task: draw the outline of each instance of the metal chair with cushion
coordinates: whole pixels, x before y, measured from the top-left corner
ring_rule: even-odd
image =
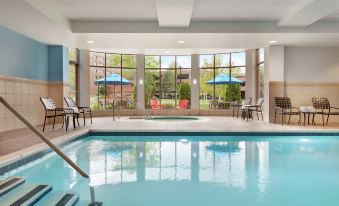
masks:
[[[63,117],[63,121],[62,128],[66,123],[66,131],[67,131],[69,123],[69,118],[72,117],[73,117],[73,126],[75,129],[75,118],[76,118],[78,114],[73,111],[75,110],[68,108],[57,108],[55,103],[53,99],[49,97],[40,97],[40,101],[41,101],[44,107],[45,111],[45,115],[43,127],[43,131],[45,130],[46,120],[50,118],[53,118],[53,129],[54,129],[56,117]]]
[[[259,112],[261,115],[263,121],[263,114],[262,107],[264,100],[263,98],[259,98],[256,103],[257,104],[248,106],[244,105],[243,109],[247,109],[247,114],[248,112],[247,118],[248,120],[249,116],[253,118],[252,112],[256,112],[258,121],[259,119]]]
[[[231,102],[231,107],[233,115],[234,118],[235,114],[235,110],[236,111],[237,117],[238,119],[239,115],[239,112],[241,108],[245,105],[251,105],[252,99],[253,98],[249,97],[247,98],[246,98],[244,102],[240,100],[240,101]]]
[[[85,126],[86,120],[86,115],[89,115],[91,120],[91,125],[92,123],[92,112],[90,107],[85,107],[77,106],[77,105],[73,98],[69,97],[64,97],[64,99],[68,107],[73,108],[77,108],[78,112],[78,114],[79,114],[77,118],[79,118],[80,114],[84,115],[83,116],[83,120]]]
[[[312,98],[312,100],[313,106],[316,110],[315,114],[321,114],[322,116],[323,127],[325,125],[324,118],[326,115],[327,117],[326,125],[327,123],[328,125],[329,117],[332,115],[339,115],[339,111],[333,111],[335,108],[335,110],[339,110],[339,108],[331,106],[329,101],[328,98]],[[314,118],[312,122],[314,125]]]
[[[274,123],[276,123],[276,118],[277,114],[281,114],[281,120],[282,126],[284,123],[284,115],[288,115],[289,117],[288,125],[290,122],[291,116],[294,115],[294,116],[298,115],[299,117],[298,125],[299,124],[301,123],[301,114],[300,109],[291,105],[291,101],[290,98],[286,97],[276,97],[274,98],[275,102],[275,114]]]

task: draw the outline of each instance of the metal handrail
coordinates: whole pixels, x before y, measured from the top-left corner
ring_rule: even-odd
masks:
[[[147,119],[153,119],[153,117],[143,108],[136,102],[132,99],[128,97],[122,97],[124,98],[131,103],[135,105],[136,105],[137,109],[143,112],[145,115]]]
[[[18,118],[29,128],[43,141],[54,151],[63,159],[75,170],[83,177],[89,179],[90,181],[90,179],[89,175],[85,172],[74,162],[65,154],[55,145],[39,130],[33,125],[17,111],[4,99],[0,95],[0,102]],[[98,205],[95,201],[95,196],[94,189],[91,185],[90,187],[91,199],[91,204],[89,205]]]

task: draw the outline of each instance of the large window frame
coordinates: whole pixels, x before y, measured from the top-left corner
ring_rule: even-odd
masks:
[[[158,82],[159,88],[159,104],[162,105],[162,79],[162,75],[165,73],[162,71],[173,71],[174,69],[174,77],[175,79],[173,80],[175,85],[174,88],[175,92],[174,94],[175,98],[174,100],[175,106],[174,104],[174,109],[177,109],[176,105],[178,105],[178,90],[177,85],[178,87],[177,80],[178,74],[182,74],[182,70],[189,70],[190,75],[188,79],[191,79],[192,55],[145,55],[144,58],[144,63],[145,67],[144,72],[146,77],[146,72],[150,70],[157,71],[158,71],[159,79],[159,84]],[[174,57],[174,67],[163,68],[162,65],[162,58],[164,57]],[[159,66],[157,67],[147,67],[146,58],[149,57],[157,57],[159,60]],[[178,67],[178,57],[189,57],[190,59],[190,67]],[[146,97],[145,99],[145,104],[147,108],[148,103]],[[180,78],[179,83],[183,82]],[[191,101],[191,100],[192,99],[188,100]]]
[[[136,58],[136,54],[130,54],[116,53],[106,52],[90,51],[90,55],[91,57],[91,53],[102,54],[103,54],[104,59],[103,60],[103,65],[92,65],[90,62],[90,68],[99,68],[104,69],[104,74],[103,78],[105,78],[104,87],[104,98],[103,109],[110,109],[111,105],[107,103],[107,88],[106,77],[109,69],[118,69],[120,73],[121,78],[121,82],[123,78],[123,71],[128,70],[135,70],[135,74],[136,74],[137,68]],[[120,56],[120,65],[112,66],[111,66],[107,64],[108,56],[110,55],[116,55]],[[135,67],[125,67],[124,64],[124,57],[127,56],[134,56],[135,62]],[[123,101],[123,88],[121,83],[120,86],[120,101]]]
[[[79,60],[80,62],[79,53],[79,49],[77,48],[69,48],[69,69],[70,71],[70,67],[74,66],[75,70],[75,98],[76,102],[79,102],[79,86],[80,88],[79,81]],[[75,52],[75,59],[72,59],[71,56],[71,50],[74,50]]]
[[[206,70],[208,69],[213,70],[213,79],[215,79],[217,75],[217,72],[215,72],[219,69],[227,69],[229,74],[230,78],[233,76],[232,71],[232,69],[238,68],[242,68],[245,69],[245,74],[246,72],[246,55],[245,51],[241,51],[241,52],[218,53],[214,54],[200,54],[199,57],[199,72],[201,72],[201,70]],[[235,65],[237,64],[232,65],[232,54],[240,54],[238,53],[242,53],[245,55],[244,60],[244,64],[242,65]],[[201,56],[213,56],[213,64],[212,66],[204,67],[201,66]],[[228,65],[222,66],[218,66],[216,60],[216,56],[221,56],[223,55],[228,56]],[[217,103],[216,98],[216,84],[213,84],[213,91],[212,104],[210,108],[209,106],[209,109],[215,110],[218,108],[216,104]],[[201,109],[201,105],[199,103],[200,107],[199,109]],[[201,95],[199,90],[199,96]],[[200,97],[199,100],[200,102]]]
[[[264,50],[265,52],[264,48],[259,48],[257,49],[256,50],[256,81],[256,89],[257,95],[256,95],[258,99],[260,98],[264,98],[264,90],[263,92],[264,84],[264,80],[263,78],[264,74],[263,75],[264,69],[265,67]],[[263,71],[261,71],[262,69]]]

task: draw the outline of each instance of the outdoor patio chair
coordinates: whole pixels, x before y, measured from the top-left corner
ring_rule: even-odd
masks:
[[[184,99],[180,100],[178,107],[180,109],[187,109],[188,105],[188,100],[187,99]]]
[[[329,101],[328,98],[312,98],[313,107],[316,109],[316,114],[321,114],[322,116],[323,127],[325,125],[324,118],[326,115],[327,117],[326,125],[327,123],[328,125],[329,117],[332,115],[339,115],[339,109],[339,108],[331,106]],[[313,118],[312,124],[315,124],[314,120]],[[333,113],[333,110],[338,110],[338,111],[334,111]]]
[[[44,107],[45,111],[45,115],[43,127],[43,131],[44,133],[46,122],[46,120],[50,118],[53,118],[53,128],[54,130],[56,117],[63,117],[63,122],[62,127],[63,129],[64,123],[66,126],[66,131],[67,131],[69,123],[69,118],[72,117],[73,117],[73,126],[75,129],[75,119],[78,115],[78,113],[75,113],[73,109],[67,108],[57,108],[55,103],[53,99],[49,97],[40,97],[40,101],[41,101]]]
[[[256,103],[255,105],[249,105],[251,106],[244,105],[242,108],[242,110],[248,110],[244,112],[248,113],[247,114],[247,121],[249,117],[252,117],[253,119],[253,114],[251,113],[256,112],[258,121],[259,119],[259,113],[261,114],[261,118],[263,121],[263,114],[262,107],[264,100],[263,98],[259,98]]]
[[[78,114],[77,121],[81,113],[83,116],[83,120],[85,126],[86,120],[86,115],[89,115],[91,120],[91,125],[92,123],[92,111],[90,107],[85,107],[77,106],[77,105],[73,98],[69,97],[64,97],[64,99],[68,107],[73,108],[77,108],[78,112],[79,116]]]
[[[275,114],[274,123],[276,123],[276,118],[277,114],[281,114],[281,120],[282,126],[284,123],[284,115],[288,115],[289,117],[288,125],[290,122],[291,116],[294,115],[298,115],[299,117],[298,125],[299,124],[301,123],[301,114],[300,109],[291,105],[291,101],[290,98],[286,97],[276,97],[274,98],[275,102]]]
[[[236,110],[237,118],[239,117],[239,112],[241,108],[245,105],[251,105],[252,99],[253,98],[249,97],[247,98],[246,98],[244,102],[240,100],[241,101],[235,101],[230,103],[231,109],[232,109],[233,117],[235,116],[235,112]]]
[[[150,103],[151,109],[160,109],[161,107],[161,105],[159,104],[157,99],[154,98],[150,100]]]

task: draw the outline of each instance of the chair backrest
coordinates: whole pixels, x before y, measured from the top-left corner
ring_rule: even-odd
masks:
[[[77,107],[76,103],[73,98],[69,97],[64,97],[64,99],[68,107]]]
[[[180,105],[178,106],[182,109],[187,109],[188,105],[188,100],[186,99],[182,99],[184,100],[180,100]]]
[[[328,99],[326,98],[312,98],[313,107],[316,109],[330,109],[330,104]]]
[[[244,105],[251,105],[252,99],[251,97],[247,97],[249,98],[245,98]]]
[[[257,106],[262,106],[263,102],[264,102],[264,98],[259,98],[256,103]]]
[[[289,109],[293,106],[291,106],[291,102],[290,98],[286,97],[277,97],[273,98],[275,99],[275,106],[283,109]]]
[[[153,109],[157,109],[158,107],[158,100],[156,99],[151,99],[150,102],[152,110]]]
[[[41,101],[46,111],[47,110],[54,110],[56,107],[55,103],[53,99],[49,97],[40,97],[40,101]]]

